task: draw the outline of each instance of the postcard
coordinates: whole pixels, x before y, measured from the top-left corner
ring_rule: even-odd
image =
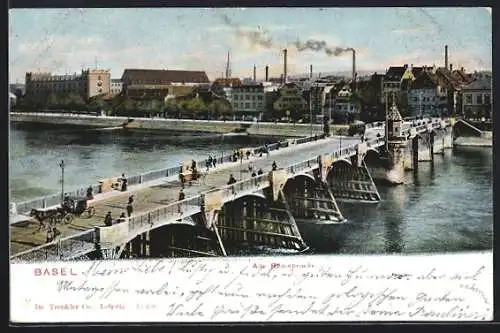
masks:
[[[149,8],[10,9],[9,83],[11,323],[147,322],[486,321],[493,320],[492,85],[492,25],[490,8],[272,8]],[[472,27],[464,33],[461,25]]]

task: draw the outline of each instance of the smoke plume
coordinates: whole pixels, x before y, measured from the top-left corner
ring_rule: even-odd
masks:
[[[304,42],[299,40],[294,43],[294,45],[297,49],[300,52],[308,50],[318,52],[324,51],[328,56],[338,56],[345,52],[352,51],[352,48],[330,47],[328,45],[324,40],[318,40],[310,39]]]
[[[248,39],[253,45],[257,45],[268,49],[275,47],[273,40],[267,36],[266,37],[267,31],[263,30],[246,30],[242,29],[230,19],[226,14],[221,15],[223,23],[234,29],[234,33],[239,36]]]
[[[222,14],[221,16],[223,23],[232,28],[234,33],[238,36],[245,38],[250,41],[253,45],[257,45],[268,49],[273,48],[279,48],[283,47],[273,41],[269,36],[268,38],[266,30],[244,30],[230,19],[226,14]],[[308,51],[308,50],[316,52],[323,52],[329,56],[338,56],[346,52],[354,50],[350,48],[332,47],[328,46],[327,42],[322,40],[309,39],[305,42],[298,40],[293,44],[298,52]]]

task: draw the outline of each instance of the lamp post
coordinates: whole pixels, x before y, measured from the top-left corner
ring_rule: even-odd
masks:
[[[64,160],[61,160],[61,163],[58,165],[60,166],[62,171],[61,186],[61,203],[63,203],[64,199],[64,166],[65,168]]]
[[[313,134],[313,130],[312,113],[312,85],[310,89],[309,100],[309,108],[310,126],[310,135],[312,138]]]
[[[423,114],[422,107],[422,101],[423,93],[424,92],[420,91],[419,96],[419,115],[421,118]]]

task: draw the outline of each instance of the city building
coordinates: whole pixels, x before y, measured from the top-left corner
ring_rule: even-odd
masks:
[[[240,115],[246,116],[250,116],[262,120],[262,114],[265,110],[265,98],[264,88],[262,84],[253,84],[251,85],[243,85],[236,87],[232,87],[232,101],[233,111],[236,117]]]
[[[9,92],[9,107],[12,107],[16,105],[17,100],[17,96],[11,92]]]
[[[411,84],[411,87],[408,92],[408,109],[410,112],[409,116],[440,116],[447,110],[447,93],[445,88],[439,85],[437,76],[430,71],[423,70]]]
[[[434,72],[436,76],[438,84],[446,95],[447,106],[444,110],[445,115],[451,115],[462,111],[462,94],[461,90],[473,81],[473,78],[466,74],[462,67],[460,70],[454,70],[443,67],[439,67]],[[449,66],[452,68],[452,65]]]
[[[14,94],[19,98],[25,95],[26,91],[25,86],[25,84],[16,83],[14,84],[9,84],[9,91]]]
[[[399,100],[407,98],[406,94],[410,88],[413,81],[419,76],[422,71],[426,70],[425,66],[423,67],[414,67],[412,63],[409,67],[407,63],[403,66],[393,66],[389,68],[384,76],[383,81],[383,85],[381,99],[382,104],[392,105],[392,96],[399,97]]]
[[[125,97],[138,100],[144,99],[163,100],[174,97],[187,95],[193,92],[193,88],[199,85],[205,85],[211,83],[204,71],[167,70],[143,69],[125,69],[121,79],[123,83],[123,92]]]
[[[345,85],[341,90],[339,90],[334,101],[334,108],[332,118],[334,118],[339,115],[342,116],[346,116],[355,114],[359,114],[360,110],[358,104],[353,102],[351,98],[353,94],[349,85]]]
[[[121,80],[122,79],[111,79],[110,86],[110,95],[112,96],[116,96],[120,94],[122,92],[123,84]]]
[[[382,103],[390,105],[390,101],[387,100],[394,94],[398,94],[401,90],[401,85],[406,72],[408,78],[407,69],[408,71],[408,64],[403,66],[392,66],[387,70],[384,78],[383,87],[383,97],[384,102]]]
[[[217,97],[224,98],[232,105],[232,91],[233,87],[238,87],[242,85],[241,79],[237,78],[216,78],[212,84],[210,89]]]
[[[490,119],[492,114],[492,76],[487,74],[483,74],[481,75],[476,75],[476,80],[473,82],[462,88],[462,115],[468,118],[480,118],[484,117]]]
[[[47,102],[48,98],[52,96],[63,96],[72,94],[79,95],[85,101],[92,97],[103,94],[109,93],[110,89],[110,71],[103,69],[86,69],[79,74],[59,75],[53,75],[50,73],[34,73],[30,72],[26,73],[26,96],[35,101],[43,103]]]
[[[335,90],[335,86],[330,83],[318,82],[314,82],[310,88],[309,97],[310,101],[309,101],[313,120],[317,123],[323,123],[324,117],[328,117],[328,110],[333,111],[333,103],[332,99],[334,96],[333,91]]]
[[[274,109],[281,112],[284,112],[287,117],[292,117],[293,119],[297,119],[302,118],[309,109],[307,102],[302,95],[302,91],[298,85],[294,83],[286,83],[280,88],[279,93],[279,98],[274,103]]]

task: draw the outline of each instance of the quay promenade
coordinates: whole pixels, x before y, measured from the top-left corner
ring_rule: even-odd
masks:
[[[245,133],[249,135],[259,136],[291,137],[296,138],[308,136],[323,132],[323,124],[295,123],[285,123],[242,121],[236,121],[200,120],[161,118],[156,117],[154,118],[134,118],[127,128],[138,130],[199,132],[223,134],[232,133]],[[116,116],[97,116],[77,114],[49,113],[40,112],[32,113],[13,112],[9,114],[11,122],[15,123],[50,124],[54,124],[92,128],[121,129],[123,124],[127,123],[129,118]],[[348,125],[332,125],[331,130],[332,134],[337,135],[347,135]]]

